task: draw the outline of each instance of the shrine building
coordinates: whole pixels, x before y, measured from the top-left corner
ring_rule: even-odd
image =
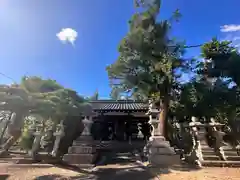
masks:
[[[91,117],[94,123],[93,126],[95,139],[111,140],[115,140],[122,141],[127,140],[130,136],[133,141],[139,139],[139,133],[143,133],[143,136],[147,136],[149,127],[148,120],[149,122],[149,117],[146,113],[148,112],[148,104],[141,101],[127,100],[99,100],[95,101],[90,101],[92,114]]]

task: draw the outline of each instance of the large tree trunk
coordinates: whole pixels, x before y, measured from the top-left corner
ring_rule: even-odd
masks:
[[[167,124],[168,119],[168,115],[170,99],[171,84],[172,84],[170,80],[168,79],[166,79],[163,85],[162,93],[160,90],[160,96],[161,94],[163,95],[161,100],[160,103],[160,112],[159,116],[160,126],[160,134],[166,138],[167,140],[168,138],[167,134],[167,130],[168,122]]]
[[[160,127],[160,134],[164,136],[166,139],[167,137],[167,123],[168,117],[167,119],[169,107],[169,100],[170,102],[169,96],[165,96],[165,97],[162,102],[160,108],[161,106],[159,117],[160,125],[159,129]]]

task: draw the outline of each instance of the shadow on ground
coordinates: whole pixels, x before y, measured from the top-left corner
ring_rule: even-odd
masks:
[[[35,179],[36,180],[51,180],[55,179],[62,180],[66,179],[83,180],[88,180],[86,179],[93,180],[146,180],[159,179],[159,177],[163,174],[167,174],[171,173],[171,170],[178,171],[195,171],[199,170],[199,169],[183,164],[176,166],[172,167],[170,171],[168,168],[152,167],[151,166],[143,167],[144,166],[137,164],[133,166],[135,167],[122,167],[126,164],[129,164],[129,158],[128,160],[119,162],[120,163],[118,167],[111,167],[111,165],[117,162],[115,159],[114,163],[105,163],[109,165],[105,166],[105,165],[96,167],[95,171],[89,171],[81,169],[75,166],[73,166],[63,163],[56,165],[55,163],[55,167],[57,167],[78,172],[82,174],[84,174],[80,176],[67,178],[56,175],[51,175],[41,176]]]
[[[0,180],[7,180],[10,175],[6,174],[0,174]]]
[[[145,169],[140,167],[132,167],[130,168],[114,168],[102,169],[93,174],[95,174],[95,176],[96,180],[149,180],[154,178],[154,175]],[[83,180],[83,179],[84,178],[80,179]]]
[[[69,179],[76,180],[135,180],[133,179],[140,180],[149,180],[154,178],[154,176],[149,172],[141,168],[137,168],[135,167],[133,168],[107,168],[101,169],[96,172],[94,172],[90,174],[86,174],[81,176],[77,176],[69,178]],[[41,176],[34,179],[37,180],[52,180],[57,179],[61,180],[68,179],[57,175],[47,175],[45,176]]]
[[[89,174],[89,171],[85,170],[73,165],[70,165],[66,163],[62,162],[63,163],[55,164],[54,163],[54,167],[56,167],[64,169],[73,171],[84,174]]]
[[[152,169],[149,167],[145,168],[139,167],[129,167],[127,168],[101,168],[94,172],[82,175],[83,176],[78,176],[67,178],[62,177],[55,175],[45,176],[41,176],[35,179],[36,180],[51,180],[55,179],[62,180],[66,179],[79,180],[152,180],[156,178],[158,178],[163,174],[167,174],[172,172],[166,168],[158,168]],[[178,167],[173,170],[186,171],[197,170],[195,169],[191,169],[186,167],[182,168]]]

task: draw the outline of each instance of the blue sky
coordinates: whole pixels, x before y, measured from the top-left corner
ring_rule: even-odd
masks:
[[[93,94],[97,88],[101,97],[108,97],[110,91],[107,74],[105,70],[106,65],[110,64],[116,60],[118,56],[117,48],[120,41],[128,31],[127,23],[134,11],[133,4],[133,0],[20,0],[0,0],[0,72],[5,74],[18,81],[22,75],[35,75],[54,79],[66,87],[74,89],[80,94],[88,96]],[[168,18],[175,9],[179,8],[183,16],[179,24],[175,25],[173,32],[174,36],[187,41],[189,45],[202,43],[210,39],[214,36],[224,39],[234,40],[236,45],[240,39],[240,27],[239,10],[240,4],[239,0],[213,0],[209,1],[205,0],[198,1],[188,0],[163,0],[161,12],[161,18]],[[56,37],[56,33],[60,32],[62,28],[71,28],[78,32],[78,36],[76,41],[74,47],[70,44],[64,44]],[[190,49],[186,55],[190,57],[199,55],[199,49]],[[0,83],[10,83],[10,80],[0,75]],[[226,32],[221,32],[221,26],[228,25],[224,27]]]

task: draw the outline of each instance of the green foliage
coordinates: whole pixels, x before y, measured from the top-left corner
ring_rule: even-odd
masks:
[[[195,71],[196,72],[195,77],[192,81],[181,85],[179,96],[175,101],[177,101],[173,110],[176,115],[180,117],[187,116],[191,116],[204,117],[208,119],[211,117],[214,117],[218,120],[222,122],[228,122],[234,120],[238,116],[239,108],[239,88],[237,87],[231,86],[231,83],[235,83],[238,87],[238,80],[240,76],[236,70],[238,68],[240,68],[239,60],[239,54],[234,47],[232,47],[230,42],[224,41],[220,42],[215,37],[212,41],[205,43],[202,47],[202,56],[204,60],[198,62]]]
[[[137,12],[134,14],[129,22],[129,32],[122,40],[119,47],[119,56],[117,60],[106,68],[112,89],[111,96],[114,99],[119,99],[122,94],[130,94],[133,99],[138,99],[145,100],[149,98],[154,99],[157,104],[160,105],[161,109],[165,109],[169,106],[171,114],[177,116],[178,118],[185,119],[192,116],[203,117],[207,119],[214,117],[218,120],[223,122],[231,120],[238,116],[240,108],[239,90],[240,84],[240,53],[227,41],[219,41],[215,38],[201,46],[201,54],[204,59],[203,61],[194,59],[187,60],[182,58],[186,47],[183,42],[180,42],[171,37],[171,32],[174,22],[178,21],[181,16],[179,9],[175,11],[172,17],[167,20],[159,20],[161,0],[134,0]],[[179,83],[179,79],[183,73],[194,73],[194,78],[190,81],[186,83]]]
[[[95,101],[99,99],[99,94],[97,89],[94,94],[92,94],[94,95],[90,97],[89,100],[91,101]]]
[[[57,81],[49,80],[43,80],[37,77],[24,77],[20,85],[16,87],[10,86],[0,86],[0,97],[2,102],[1,106],[3,110],[15,111],[18,109],[25,109],[32,113],[40,114],[45,117],[63,117],[67,114],[80,114],[82,106],[85,101],[84,97],[80,97],[74,90],[64,88],[60,85],[55,82]]]
[[[55,138],[54,134],[53,136],[54,131],[51,129],[47,129],[49,130],[46,130],[44,135],[41,140],[41,143],[40,143],[42,147],[43,148],[47,150],[49,152],[53,149]]]
[[[43,93],[46,92],[50,92],[58,90],[63,88],[62,86],[58,84],[55,80],[47,79],[46,80],[39,77],[35,76],[30,77],[24,76],[21,81],[20,86],[28,92],[35,93],[39,93],[39,92]]]
[[[202,55],[205,59],[206,61],[205,62],[204,73],[210,77],[232,78],[230,79],[239,86],[240,86],[240,73],[239,69],[240,65],[240,55],[236,48],[233,47],[229,41],[219,41],[215,38],[211,41],[207,43],[202,46]]]
[[[170,93],[172,85],[177,78],[175,73],[177,69],[183,68],[187,64],[185,60],[181,59],[183,51],[181,43],[174,40],[168,35],[170,35],[169,31],[171,28],[170,20],[163,20],[158,22],[156,17],[158,14],[160,6],[160,0],[155,1],[138,1],[137,3],[143,11],[139,13],[134,14],[129,23],[129,32],[123,39],[120,44],[119,49],[120,54],[117,61],[107,67],[107,70],[112,88],[116,92],[112,92],[115,96],[121,92],[131,92],[132,96],[139,99],[145,99],[160,92],[161,99],[162,98]]]
[[[119,100],[121,96],[121,89],[119,87],[113,86],[110,94],[111,99],[115,100]]]
[[[187,116],[205,117],[207,118],[214,117],[221,121],[225,119],[231,119],[236,110],[236,94],[235,90],[228,87],[228,83],[222,81],[219,79],[212,84],[213,85],[208,85],[201,81],[194,81],[187,83],[182,86],[180,97],[178,102],[176,105],[176,109],[175,113],[180,117]]]
[[[24,130],[20,139],[19,145],[24,149],[26,150],[30,150],[32,147],[34,139],[34,136],[28,129],[24,129]]]
[[[4,85],[0,86],[0,100],[1,98],[0,106],[1,110],[16,112],[20,118],[16,119],[16,121],[26,121],[25,125],[24,125],[27,129],[31,126],[41,125],[45,128],[50,126],[54,133],[56,124],[63,120],[68,116],[77,116],[79,117],[81,113],[88,104],[84,98],[78,95],[76,91],[69,89],[65,88],[57,83],[56,81],[48,79],[46,80],[33,76],[35,77],[24,77],[19,85],[18,84],[10,85],[11,86]],[[31,141],[31,137],[25,132],[22,138],[22,143],[24,147],[29,145],[28,141]],[[15,126],[21,126],[22,123],[17,122]],[[47,123],[51,121],[53,123],[50,125]]]

